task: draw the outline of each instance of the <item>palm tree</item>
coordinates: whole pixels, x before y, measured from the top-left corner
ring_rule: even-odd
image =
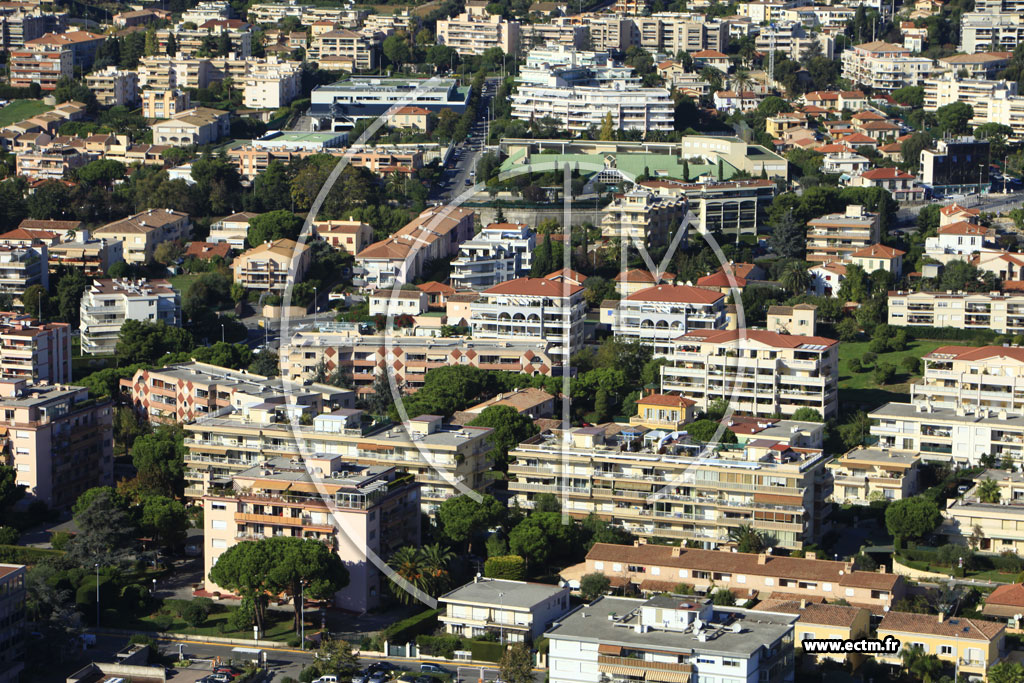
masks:
[[[732,76],[732,82],[734,90],[739,93],[749,89],[754,82],[748,70],[743,68],[737,68],[737,69]]]
[[[738,53],[744,65],[749,66],[757,52],[754,36],[746,35],[738,40]]]
[[[905,669],[916,678],[926,683],[930,683],[942,673],[943,665],[936,655],[927,654],[921,645],[910,645],[902,649],[901,656]]]
[[[403,546],[396,551],[388,561],[388,565],[394,570],[396,574],[417,589],[429,594],[431,587],[431,575],[422,551],[414,546]],[[398,600],[404,604],[411,604],[417,601],[417,597],[396,581],[392,580],[390,584],[392,591]]]
[[[394,171],[388,176],[387,185],[388,193],[394,196],[403,196],[406,185],[406,178],[400,171]]]
[[[785,269],[780,277],[780,283],[786,291],[795,296],[806,294],[811,282],[808,270],[800,263],[791,263]]]
[[[978,496],[982,503],[996,504],[1000,501],[1001,495],[998,483],[992,479],[985,479],[978,484]]]
[[[729,530],[729,540],[737,544],[737,552],[752,553],[756,553],[761,551],[764,547],[764,542],[761,534],[748,524],[744,524]]]
[[[716,91],[721,89],[722,81],[722,75],[720,71],[714,67],[708,65],[703,68],[700,73],[700,78],[710,84],[712,90]]]
[[[448,566],[456,555],[446,546],[442,546],[438,543],[421,548],[421,559],[431,578],[431,594],[440,595],[448,590],[451,580]]]

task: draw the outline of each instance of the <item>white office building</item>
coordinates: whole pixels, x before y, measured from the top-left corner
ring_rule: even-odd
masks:
[[[83,296],[80,309],[81,325],[81,349],[84,354],[112,354],[118,342],[122,325],[128,320],[155,322],[162,321],[171,326],[181,326],[181,311],[178,293],[167,280],[145,280],[113,279],[115,280],[96,280]]]

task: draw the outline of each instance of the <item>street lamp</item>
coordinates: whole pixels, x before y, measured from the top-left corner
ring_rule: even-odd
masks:
[[[300,647],[303,651],[305,649],[304,628],[304,591],[305,581],[300,581]]]
[[[221,324],[222,332],[222,343],[226,342],[225,341],[225,326],[222,322]]]
[[[96,576],[96,627],[98,628],[100,624],[100,597],[99,568],[99,564],[95,562]]]
[[[155,599],[156,591],[156,587],[157,581],[155,578],[151,580],[153,585],[152,595]]]
[[[504,593],[499,591],[500,608],[501,607],[499,614],[499,642],[502,646],[504,644],[503,635],[503,624],[504,616],[503,601]]]
[[[317,328],[317,322],[318,318],[317,314],[318,310],[318,305],[317,300],[318,294],[317,287],[314,286],[314,299],[313,303],[314,321],[314,330],[318,329]]]

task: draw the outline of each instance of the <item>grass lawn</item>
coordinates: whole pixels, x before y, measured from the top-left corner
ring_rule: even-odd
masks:
[[[254,631],[250,628],[239,631],[226,630],[226,622],[230,614],[230,609],[224,605],[214,605],[213,611],[202,625],[198,627],[190,626],[177,616],[165,631],[176,633],[246,639],[251,639]],[[264,634],[264,639],[277,640],[284,642],[297,637],[293,630],[293,614],[291,610],[267,610],[267,628]],[[156,613],[136,620],[132,627],[145,631],[161,631],[161,627],[157,625]],[[311,620],[312,615],[307,613],[307,631],[316,627]]]
[[[184,295],[195,281],[199,278],[200,274],[179,274],[168,278],[174,289],[178,291],[182,299],[184,299]]]
[[[0,127],[2,127],[16,123],[53,109],[53,107],[45,104],[41,101],[35,100],[15,100],[0,110]]]
[[[897,368],[893,383],[885,385],[877,385],[872,375],[873,365],[868,370],[857,373],[852,372],[849,367],[850,358],[861,359],[869,350],[870,342],[845,342],[840,345],[839,356],[839,384],[841,408],[843,412],[861,409],[868,410],[888,402],[909,402],[909,383],[918,376],[911,377],[903,369],[900,363],[904,357],[920,357],[947,343],[940,341],[911,341],[904,351],[880,353],[875,363],[888,363]]]

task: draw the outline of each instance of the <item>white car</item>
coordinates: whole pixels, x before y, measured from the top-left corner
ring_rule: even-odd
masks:
[[[326,675],[318,678],[311,683],[338,683],[339,680],[337,676],[333,675]]]

